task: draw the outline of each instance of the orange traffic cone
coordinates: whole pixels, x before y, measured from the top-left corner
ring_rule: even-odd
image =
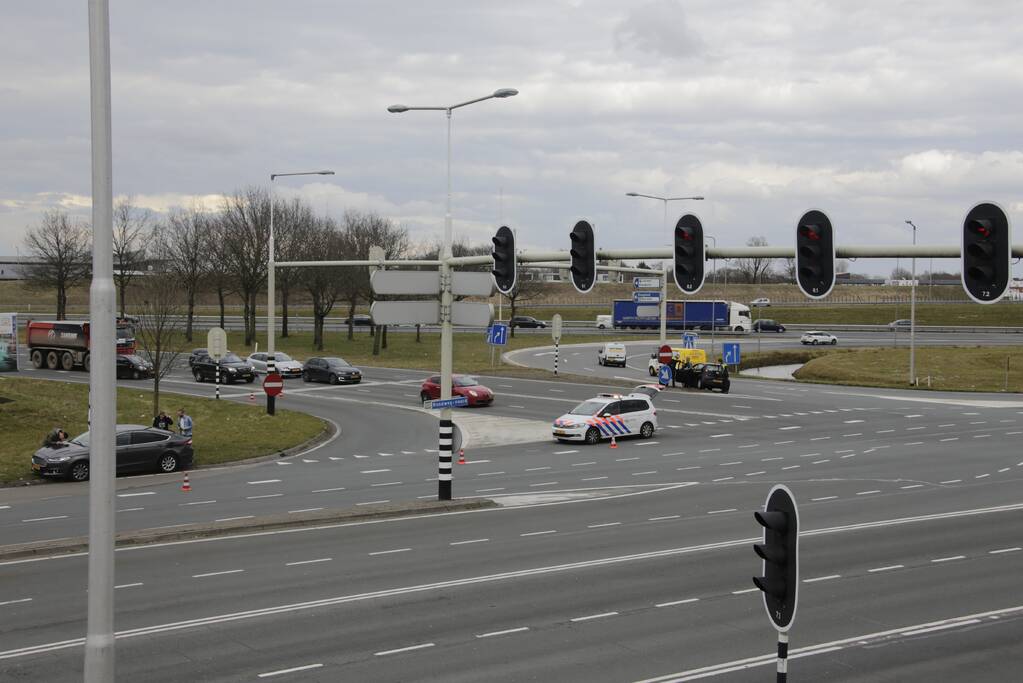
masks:
[[[255,396],[254,392],[250,392],[249,400],[250,402],[254,402],[255,400]]]
[[[457,465],[458,464],[466,464],[464,453],[464,449],[460,448],[459,451],[459,457]]]
[[[618,448],[616,441],[616,439],[614,435],[612,435],[611,440],[609,447],[612,449],[614,449]]]
[[[181,491],[186,492],[190,492],[191,488],[188,474],[187,471],[184,475],[183,481],[181,487]]]

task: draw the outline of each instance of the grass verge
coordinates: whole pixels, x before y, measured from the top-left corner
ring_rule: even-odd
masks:
[[[166,394],[163,402],[168,413],[182,407],[195,421],[194,438],[195,464],[205,465],[235,461],[274,453],[303,443],[323,432],[327,425],[317,417],[280,409],[276,417],[267,416],[261,407],[189,396]],[[10,483],[34,478],[30,468],[30,458],[52,427],[61,426],[73,437],[87,430],[88,385],[38,380],[0,375],[0,471],[0,482]],[[144,390],[118,388],[117,423],[151,424],[152,392]]]

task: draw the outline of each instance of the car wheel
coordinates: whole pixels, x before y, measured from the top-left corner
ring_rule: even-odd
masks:
[[[49,351],[46,356],[46,363],[48,368],[52,370],[56,370],[59,365],[59,357],[56,351]]]
[[[430,395],[426,392],[421,392],[420,395],[421,404],[425,404],[425,402],[430,400]]]
[[[734,329],[735,332],[743,332],[744,330],[745,329],[741,326],[736,326]]]
[[[702,379],[697,380],[696,388],[699,390],[703,390],[704,388],[703,384]]]
[[[68,352],[64,352],[61,356],[61,368],[64,370],[69,371],[73,369],[74,365],[74,359],[72,355]]]
[[[837,345],[837,339],[838,338],[834,339],[830,342],[832,346],[833,345]]]
[[[136,380],[140,379],[140,374],[138,370],[133,370],[132,374],[132,378]]]
[[[196,382],[203,382],[203,377],[199,369],[195,368],[194,370],[193,368],[193,376]]]
[[[643,438],[649,438],[654,434],[654,428],[651,422],[646,422],[641,426],[640,435]]]
[[[727,384],[722,387],[722,393],[725,394],[729,393],[730,388],[730,384]]]
[[[338,378],[335,374],[331,373],[328,377],[328,383],[332,385],[334,385],[338,384]]]
[[[173,453],[165,453],[160,458],[157,464],[160,472],[167,473],[174,472],[178,466],[178,457]]]
[[[780,326],[777,330],[778,333],[783,333],[785,330],[785,328],[781,327]]]
[[[255,375],[251,375],[246,378],[246,383],[253,383],[255,379]]]
[[[590,427],[587,431],[585,435],[585,443],[592,445],[599,443],[600,439],[600,433],[598,429],[594,427]]]
[[[87,354],[84,359],[84,365],[85,369],[87,372],[91,370],[91,355]]]
[[[303,381],[307,383],[311,382],[311,378],[308,372],[304,372],[303,371],[302,376]]]
[[[43,367],[44,362],[44,358],[42,352],[38,350],[34,350],[31,354],[31,361],[34,368],[39,369]]]
[[[79,482],[89,480],[89,462],[86,460],[82,460],[72,464],[71,468],[69,469],[68,476],[70,480]]]
[[[654,376],[657,374],[655,370],[653,368],[648,366],[648,372],[650,376]]]
[[[813,345],[817,345],[818,343],[819,342],[815,339],[811,341],[812,346]]]

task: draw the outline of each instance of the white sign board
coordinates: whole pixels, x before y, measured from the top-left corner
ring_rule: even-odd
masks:
[[[496,286],[492,274],[488,272],[463,272],[457,271],[452,273],[452,292],[454,295],[467,296],[492,296],[496,290]]]
[[[368,252],[368,260],[375,261],[385,260],[386,255],[385,248],[378,246],[370,246]],[[380,266],[369,266],[369,272],[372,274],[381,268]]]
[[[551,322],[552,337],[555,342],[559,341],[562,335],[562,316],[557,313],[553,315]]]
[[[377,269],[370,277],[373,294],[385,295],[400,294],[426,294],[437,295],[440,290],[440,274],[436,271],[399,271],[393,270],[387,271]]]
[[[435,325],[440,322],[440,302],[435,301],[396,301],[376,302],[372,303],[370,311],[373,322],[379,325],[408,324]]]
[[[211,357],[218,360],[227,354],[227,335],[225,330],[219,327],[215,327],[209,330],[207,337],[207,348]]]
[[[454,302],[451,309],[452,323],[456,325],[478,327],[489,327],[493,321],[494,315],[494,308],[492,304],[484,303],[460,302]]]
[[[638,289],[647,288],[661,288],[660,279],[656,277],[634,277],[633,282],[634,288]]]

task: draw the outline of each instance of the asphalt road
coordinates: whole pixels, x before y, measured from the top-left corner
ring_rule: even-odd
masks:
[[[801,504],[801,598],[792,638],[794,680],[1012,680],[1020,668],[1023,603],[1016,585],[1021,567],[1023,399],[1014,396],[907,392],[734,379],[731,394],[668,390],[657,397],[659,429],[650,440],[622,439],[616,448],[555,443],[543,435],[551,420],[600,389],[589,385],[484,377],[499,397],[492,408],[466,411],[467,464],[454,467],[455,496],[490,496],[507,506],[496,510],[164,545],[118,551],[117,630],[120,680],[479,681],[559,680],[574,681],[686,680],[705,674],[731,681],[762,680],[772,675],[774,635],[750,579],[760,568],[750,546],[760,535],[752,516],[773,483],[787,483]],[[436,420],[416,409],[421,371],[369,368],[363,385],[334,387],[289,381],[282,406],[316,413],[339,424],[341,436],[311,453],[277,461],[193,473],[193,492],[181,493],[177,476],[120,478],[119,530],[436,495]],[[0,564],[0,680],[80,680],[86,557]],[[85,530],[85,486],[61,484],[0,491],[0,529],[6,542],[72,535]],[[635,368],[599,370],[644,382],[646,343]],[[213,388],[179,375],[173,389],[208,395]],[[248,401],[248,384],[227,389],[229,400]],[[83,381],[85,374],[38,371],[36,375]],[[497,434],[507,442],[485,448],[479,438]]]

